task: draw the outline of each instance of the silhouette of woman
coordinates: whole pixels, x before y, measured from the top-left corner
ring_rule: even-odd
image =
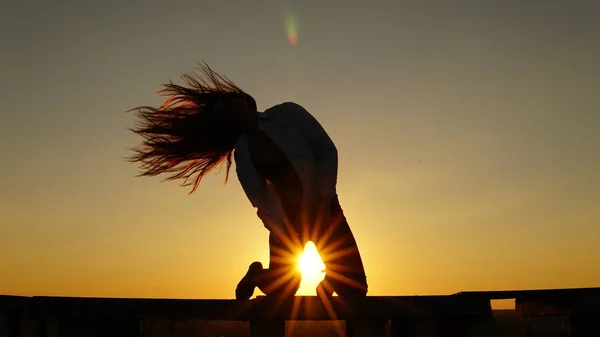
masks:
[[[195,192],[203,176],[224,162],[227,166],[225,184],[228,179],[233,157],[239,181],[258,216],[269,231],[270,260],[268,268],[264,269],[260,262],[253,262],[236,288],[236,299],[249,299],[257,286],[266,296],[293,297],[300,286],[301,275],[296,265],[297,257],[308,240],[314,243],[326,267],[325,279],[317,287],[318,296],[330,296],[335,292],[340,296],[364,296],[367,292],[366,275],[356,242],[340,206],[336,190],[338,163],[337,149],[328,135],[316,119],[299,104],[288,102],[274,106],[263,112],[258,112],[255,100],[227,78],[216,73],[205,63],[200,65],[200,74],[195,73],[183,75],[188,87],[165,83],[159,92],[168,98],[158,107],[143,106],[132,109],[139,118],[138,125],[130,130],[143,137],[143,142],[135,148],[129,161],[140,163],[141,176],[166,175],[167,180],[183,179],[182,186],[191,186],[190,194]]]

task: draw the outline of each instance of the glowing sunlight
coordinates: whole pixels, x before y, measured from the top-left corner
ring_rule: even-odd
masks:
[[[324,272],[325,266],[315,246],[312,242],[308,242],[303,253],[298,260],[298,267],[302,273],[302,282],[300,288],[297,293],[299,295],[316,295],[316,287],[323,278],[325,274]]]

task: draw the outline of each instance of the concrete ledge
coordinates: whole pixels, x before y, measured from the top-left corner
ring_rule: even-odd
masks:
[[[344,320],[357,318],[364,319],[372,318],[387,319],[392,317],[473,316],[491,316],[490,301],[483,298],[475,298],[453,295],[447,296],[369,297],[351,300],[335,297],[322,302],[317,296],[298,296],[285,301],[275,298],[259,297],[249,301],[221,300],[140,299],[88,298],[56,297],[30,297],[25,309],[33,318],[80,318],[92,317],[140,319],[145,318],[180,319],[224,320],[248,321],[256,319],[305,320]]]
[[[563,307],[570,313],[573,336],[600,336],[597,320],[600,315],[600,288],[570,289],[492,292],[464,292],[452,295],[432,296],[371,296],[357,299],[331,298],[324,301],[315,296],[299,296],[283,301],[278,298],[259,297],[250,301],[116,298],[34,297],[0,296],[0,337],[38,337],[80,336],[82,329],[93,331],[92,336],[139,336],[143,330],[140,322],[147,320],[195,320],[250,321],[251,337],[285,337],[286,321],[311,320],[346,320],[347,337],[383,337],[385,333],[385,323],[390,320],[392,336],[468,336],[493,335],[495,324],[489,299],[515,298],[519,301],[539,302]]]

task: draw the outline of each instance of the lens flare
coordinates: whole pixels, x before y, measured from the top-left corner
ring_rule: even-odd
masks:
[[[297,20],[295,16],[291,14],[286,15],[285,24],[286,35],[291,46],[292,45],[296,45],[298,42],[298,25]]]

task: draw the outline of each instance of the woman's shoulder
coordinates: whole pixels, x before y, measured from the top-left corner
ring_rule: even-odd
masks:
[[[287,101],[275,105],[269,108],[265,111],[265,113],[271,111],[278,111],[276,112],[283,111],[287,111],[299,109],[304,109],[301,105],[295,102],[291,101]]]
[[[301,105],[295,102],[288,101],[273,106],[267,109],[264,113],[268,116],[276,119],[281,118],[294,120],[300,118],[305,118],[311,116],[309,112]]]

